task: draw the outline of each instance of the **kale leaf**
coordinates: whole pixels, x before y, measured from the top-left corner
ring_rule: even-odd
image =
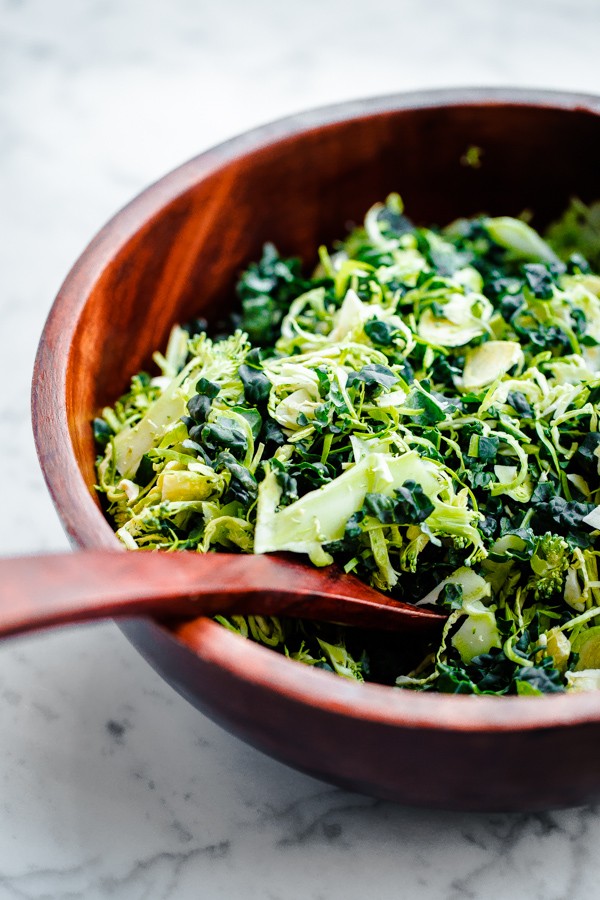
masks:
[[[424,492],[421,485],[411,480],[406,480],[402,486],[394,491],[394,495],[390,496],[379,493],[366,493],[362,512],[377,519],[383,524],[400,524],[405,525],[418,524],[426,520],[434,509],[434,505]]]

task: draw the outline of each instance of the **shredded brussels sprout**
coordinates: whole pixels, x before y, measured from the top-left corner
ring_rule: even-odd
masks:
[[[210,337],[201,326],[174,327],[165,355],[154,354],[160,375],[136,374],[129,391],[95,420],[98,485],[121,542],[129,549],[264,552],[283,550],[307,554],[317,567],[335,563],[394,596],[413,603],[435,603],[450,614],[439,646],[415,646],[402,637],[264,616],[217,618],[223,626],[297,660],[359,681],[372,680],[408,689],[456,693],[533,695],[600,688],[600,430],[600,277],[591,267],[600,264],[599,207],[576,202],[543,237],[524,221],[507,217],[460,220],[443,229],[417,227],[406,217],[400,196],[392,195],[368,211],[364,224],[332,249],[320,248],[317,270],[306,278],[298,260],[282,259],[271,244],[241,277],[237,288],[241,307],[226,338]]]

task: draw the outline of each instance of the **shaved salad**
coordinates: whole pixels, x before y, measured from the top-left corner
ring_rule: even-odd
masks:
[[[401,198],[395,194],[368,210],[364,223],[333,248],[320,247],[317,269],[306,276],[299,260],[282,258],[271,243],[238,280],[238,307],[223,335],[208,332],[203,321],[173,329],[166,352],[153,355],[160,375],[136,374],[127,393],[93,422],[98,449],[98,486],[119,538],[128,549],[300,553],[318,567],[335,563],[392,596],[412,603],[435,604],[449,613],[440,641],[409,647],[401,637],[330,625],[268,617],[216,617],[225,627],[298,660],[358,681],[372,680],[408,689],[455,693],[535,695],[600,688],[600,273],[600,206],[575,202],[543,237],[522,218],[479,216],[438,228],[417,226],[405,215]]]

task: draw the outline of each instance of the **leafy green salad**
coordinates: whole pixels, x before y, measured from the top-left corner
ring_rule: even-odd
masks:
[[[290,551],[307,555],[317,567],[334,563],[400,600],[441,606],[449,615],[440,640],[408,649],[399,637],[330,625],[259,616],[218,618],[222,625],[300,661],[359,681],[372,680],[408,689],[456,693],[533,695],[600,688],[600,428],[600,209],[576,201],[542,238],[524,219],[480,217],[455,221],[444,229],[418,227],[405,215],[400,197],[395,194],[368,210],[364,223],[332,249],[320,248],[317,268],[307,277],[298,260],[282,258],[272,244],[241,276],[237,290],[240,303],[223,335],[207,332],[204,322],[174,328],[165,353],[154,356],[160,375],[136,374],[127,393],[95,420],[98,484],[120,540],[130,549],[254,552]]]

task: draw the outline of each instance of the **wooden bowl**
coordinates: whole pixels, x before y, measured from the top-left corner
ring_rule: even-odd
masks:
[[[360,221],[369,205],[396,189],[402,194],[410,215],[421,223],[445,223],[455,217],[485,212],[496,215],[532,210],[539,225],[561,212],[573,194],[587,201],[600,198],[600,98],[555,93],[496,90],[461,90],[407,94],[341,105],[289,118],[238,137],[193,159],[142,193],[99,233],[72,269],[54,304],[39,346],[33,385],[33,423],[41,465],[62,522],[75,547],[115,549],[118,543],[94,496],[94,450],[90,421],[98,409],[120,395],[132,374],[150,363],[152,350],[164,347],[171,325],[199,315],[212,319],[232,303],[234,282],[241,268],[259,256],[263,241],[272,239],[283,253],[314,261],[318,245],[344,235],[346,224]],[[317,777],[365,793],[421,806],[479,810],[528,810],[577,804],[600,797],[600,702],[597,693],[505,698],[417,694],[376,685],[359,685],[287,659],[204,620],[194,654],[157,623],[139,620],[123,626],[127,636],[164,678],[206,714],[261,750]],[[469,146],[481,147],[481,167],[464,165]]]

